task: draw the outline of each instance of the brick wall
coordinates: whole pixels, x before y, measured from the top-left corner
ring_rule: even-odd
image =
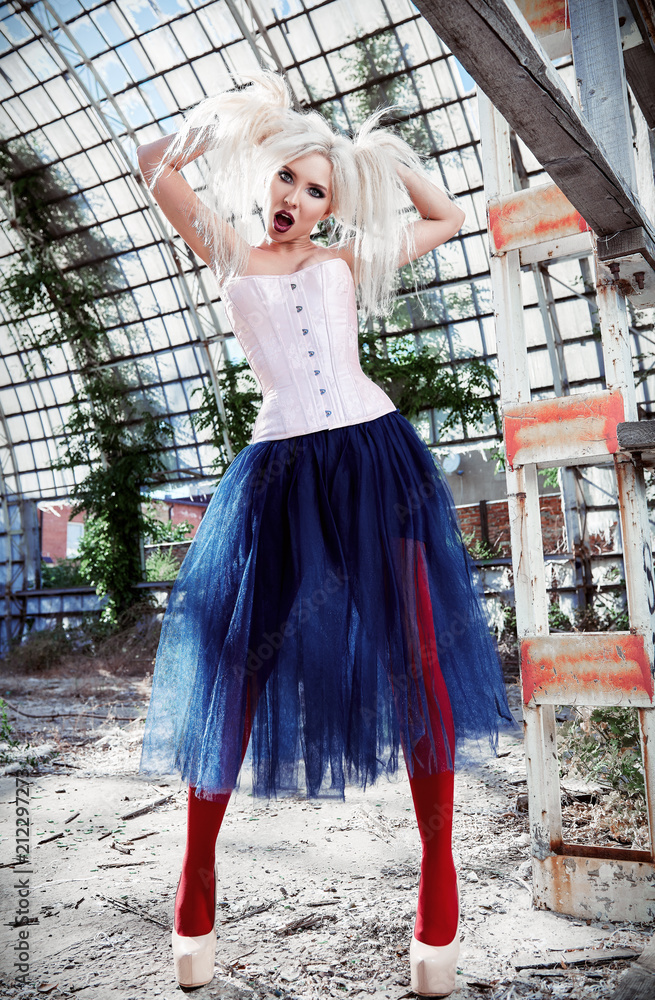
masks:
[[[41,523],[41,557],[55,562],[66,558],[68,525],[71,511],[70,505],[62,503],[58,505],[50,505],[46,508],[39,511]],[[85,517],[84,512],[76,515],[71,520],[77,523],[83,523]]]
[[[51,504],[39,511],[41,523],[41,557],[55,563],[66,558],[68,526],[71,508],[69,504],[63,503],[58,505]],[[169,500],[155,501],[157,516],[163,521],[171,521],[174,525],[185,521],[191,524],[192,528],[189,538],[193,537],[205,513],[206,504]],[[82,512],[73,518],[74,522],[83,523],[86,515]]]
[[[560,493],[539,496],[544,553],[560,551],[564,548],[564,521],[561,508]],[[489,544],[492,548],[497,549],[505,556],[510,557],[510,530],[507,500],[496,500],[487,502],[486,506]],[[457,513],[464,535],[474,535],[474,541],[483,541],[480,503],[457,507]]]

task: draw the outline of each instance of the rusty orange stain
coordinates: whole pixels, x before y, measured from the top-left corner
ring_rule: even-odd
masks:
[[[493,247],[498,252],[562,237],[590,230],[588,224],[555,184],[551,182],[543,185],[513,193],[502,198],[490,199],[488,205],[488,227]]]
[[[519,0],[518,5],[535,34],[539,37],[556,33],[569,27],[568,10],[565,0]]]
[[[521,671],[524,703],[528,704],[533,697],[556,697],[563,705],[584,695],[586,691],[605,694],[609,703],[620,703],[622,696],[640,693],[653,701],[653,678],[643,636],[635,634],[601,634],[586,633],[543,636],[523,639],[521,643]]]
[[[546,459],[548,453],[560,451],[563,456],[589,454],[591,449],[595,455],[612,454],[618,450],[617,424],[624,420],[623,398],[620,392],[601,392],[594,394],[582,394],[537,401],[509,408],[504,412],[504,434],[507,459],[510,468]]]

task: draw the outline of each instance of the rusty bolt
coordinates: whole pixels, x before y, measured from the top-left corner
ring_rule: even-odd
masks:
[[[620,266],[618,262],[610,262],[609,267],[610,271],[615,279],[618,279],[620,271]]]
[[[637,284],[639,290],[643,290],[644,286],[645,272],[640,270],[639,272],[635,272],[634,277]]]

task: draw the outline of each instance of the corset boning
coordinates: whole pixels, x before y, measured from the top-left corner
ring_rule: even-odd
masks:
[[[222,293],[225,310],[236,337],[261,388],[263,401],[254,426],[252,442],[279,439],[371,420],[396,409],[390,397],[361,371],[358,352],[358,326],[354,283],[347,262],[335,256],[288,275],[249,275],[234,279]]]

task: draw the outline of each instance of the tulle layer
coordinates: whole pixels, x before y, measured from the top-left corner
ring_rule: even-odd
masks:
[[[164,618],[140,763],[142,773],[179,773],[201,796],[212,798],[236,788],[250,724],[254,795],[267,796],[304,787],[307,796],[343,794],[345,782],[364,786],[397,769],[400,748],[412,772],[415,765],[429,773],[452,769],[455,740],[486,737],[495,745],[499,726],[511,722],[500,665],[478,593],[473,564],[464,546],[448,486],[430,451],[408,420],[396,410],[371,421],[279,440],[257,442],[242,449],[223,475],[178,575]]]

